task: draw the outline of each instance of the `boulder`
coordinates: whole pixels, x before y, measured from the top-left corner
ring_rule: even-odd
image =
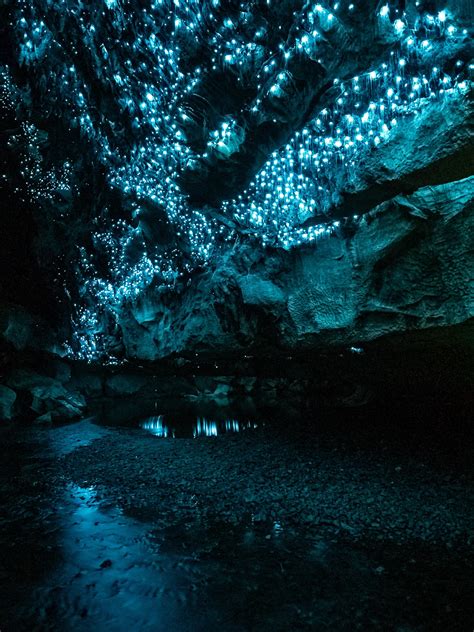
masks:
[[[146,376],[142,376],[130,374],[117,374],[106,379],[106,389],[105,394],[115,396],[128,396],[136,393],[146,385],[147,381]]]
[[[2,338],[17,350],[22,350],[32,341],[34,334],[34,318],[25,310],[17,306],[3,306],[0,310],[0,339]]]
[[[14,406],[17,396],[14,390],[4,385],[0,385],[0,421],[10,420],[13,416],[13,410]]]
[[[15,372],[8,378],[8,384],[24,395],[29,397],[30,401],[29,407],[31,411],[40,417],[46,414],[51,415],[51,420],[58,421],[79,418],[84,412],[86,408],[86,402],[82,394],[72,391],[68,389],[56,379],[40,375],[32,371],[24,370],[20,370]]]
[[[275,283],[256,274],[249,274],[239,278],[238,281],[242,294],[244,304],[255,305],[275,305],[285,303],[285,294]]]

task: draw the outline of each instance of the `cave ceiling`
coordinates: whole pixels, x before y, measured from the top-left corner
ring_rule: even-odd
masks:
[[[54,261],[56,278],[71,301],[74,323],[93,322],[99,312],[116,313],[123,301],[133,301],[150,285],[164,291],[224,255],[237,241],[250,239],[260,247],[286,250],[333,236],[379,204],[400,194],[466,177],[472,174],[472,117],[470,76],[472,72],[471,6],[469,1],[347,0],[315,3],[298,0],[205,1],[183,0],[34,0],[2,3],[1,134],[7,157],[3,179],[21,204],[33,206],[42,239],[36,253],[45,266]]]

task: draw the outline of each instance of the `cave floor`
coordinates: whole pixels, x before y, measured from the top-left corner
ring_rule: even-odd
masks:
[[[338,424],[319,425],[309,418],[299,425],[279,423],[211,437],[160,438],[137,426],[100,425],[92,419],[57,427],[20,427],[2,431],[0,610],[0,630],[164,630],[169,631],[300,630],[471,630],[474,623],[474,550],[474,490],[469,443],[438,428],[432,434],[391,430],[377,433],[360,412],[351,422],[350,413]]]

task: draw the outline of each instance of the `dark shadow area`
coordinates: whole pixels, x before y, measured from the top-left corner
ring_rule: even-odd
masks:
[[[174,400],[156,402],[132,397],[100,402],[94,418],[58,427],[18,426],[2,433],[2,484],[1,572],[2,630],[354,630],[467,630],[474,617],[472,534],[473,530],[472,437],[461,401],[457,407],[438,399],[431,408],[374,403],[350,409],[319,407],[294,395],[265,404],[251,397],[225,402],[202,396],[193,400],[176,391]]]

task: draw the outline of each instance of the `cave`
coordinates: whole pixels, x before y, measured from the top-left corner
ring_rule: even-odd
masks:
[[[474,629],[474,591],[474,234],[473,1],[467,0],[1,0],[0,9],[0,631],[292,632],[296,630],[426,632]]]

